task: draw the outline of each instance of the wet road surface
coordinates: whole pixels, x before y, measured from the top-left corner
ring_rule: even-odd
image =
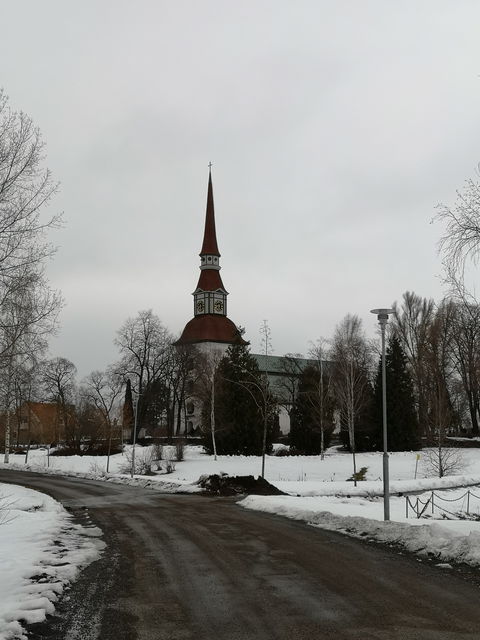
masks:
[[[88,519],[102,529],[107,546],[102,558],[85,569],[57,607],[57,614],[44,623],[28,627],[33,640],[291,640],[427,640],[480,639],[480,592],[474,571],[461,576],[457,571],[440,569],[379,545],[368,544],[290,520],[238,508],[233,499],[163,494],[137,488],[87,480],[0,470],[0,482],[15,482],[50,494],[81,520]]]

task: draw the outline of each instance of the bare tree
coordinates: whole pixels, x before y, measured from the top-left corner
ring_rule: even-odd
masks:
[[[4,402],[7,418],[6,449],[5,455],[8,462],[10,404],[12,393],[10,385],[12,372],[23,356],[44,350],[46,337],[53,331],[61,301],[59,294],[51,290],[45,277],[44,262],[56,251],[47,239],[47,232],[60,223],[60,216],[55,216],[44,219],[40,218],[40,210],[51,199],[57,188],[48,169],[43,168],[44,146],[40,133],[27,114],[15,112],[9,107],[7,97],[0,90],[0,368],[7,383]]]
[[[168,413],[170,417],[168,421],[168,436],[180,435],[183,422],[186,431],[188,416],[187,405],[194,400],[189,389],[195,389],[203,374],[203,367],[209,369],[209,365],[205,361],[205,354],[201,354],[195,345],[171,345],[169,352],[169,364],[164,375],[165,385],[168,392],[169,402]]]
[[[78,448],[80,444],[77,440],[76,427],[74,411],[74,403],[76,388],[76,375],[77,371],[75,365],[68,359],[61,357],[56,357],[46,362],[43,367],[41,376],[46,395],[49,399],[57,404],[63,425],[63,434],[60,433],[59,424],[56,435],[56,442],[60,441],[62,435],[72,447]]]
[[[440,240],[439,245],[447,271],[463,276],[466,262],[470,257],[474,263],[478,262],[480,246],[480,183],[477,179],[467,179],[462,190],[457,190],[457,199],[453,206],[438,204],[436,219],[446,224],[446,229]]]
[[[302,372],[302,367],[300,363],[303,359],[302,354],[287,353],[280,359],[280,374],[275,381],[274,392],[277,397],[279,403],[286,411],[291,422],[292,412],[297,394],[298,390],[299,378]]]
[[[480,434],[479,425],[480,409],[480,305],[467,303],[463,301],[455,304],[455,314],[453,319],[452,344],[452,352],[455,368],[461,380],[463,389],[468,405],[472,434],[476,436]]]
[[[424,460],[423,465],[428,474],[437,476],[441,478],[445,476],[460,474],[465,467],[466,462],[462,450],[454,448],[450,448],[444,449],[440,448],[430,448],[423,451]]]
[[[118,371],[126,378],[131,377],[134,389],[140,395],[147,384],[158,378],[160,373],[168,366],[169,348],[172,342],[172,337],[157,316],[151,310],[139,311],[136,317],[127,319],[117,333],[117,337],[114,342],[119,349],[122,357],[117,366]]]
[[[262,350],[264,355],[265,365],[262,378],[263,386],[262,392],[263,406],[262,411],[264,423],[262,447],[262,471],[261,475],[264,479],[265,467],[265,461],[267,441],[268,424],[270,409],[270,404],[274,404],[269,400],[272,396],[270,389],[268,374],[268,357],[272,352],[271,335],[271,331],[269,326],[267,320],[264,320],[260,328]]]
[[[371,349],[365,337],[361,320],[355,315],[348,314],[336,328],[332,342],[331,354],[332,364],[332,376],[335,398],[342,417],[346,424],[348,432],[350,449],[352,453],[353,463],[353,476],[356,485],[356,438],[355,431],[359,416],[370,400],[369,378],[372,365]]]
[[[42,167],[44,156],[44,144],[39,129],[35,127],[30,117],[24,113],[12,111],[8,104],[7,96],[0,89],[0,280],[5,289],[26,266],[36,265],[41,267],[47,257],[51,256],[55,250],[45,239],[46,232],[60,223],[60,216],[54,216],[42,221],[39,210],[52,198],[58,187],[52,180],[50,171]]]
[[[118,422],[118,401],[123,389],[123,380],[116,372],[111,369],[106,371],[93,371],[84,379],[82,387],[83,393],[95,406],[102,418],[104,429],[104,437],[107,441],[107,462],[106,471],[108,474],[112,440],[114,430]]]
[[[137,431],[143,426],[143,412],[145,405],[142,401],[142,395],[147,387],[151,387],[153,383],[166,374],[168,368],[171,364],[171,351],[172,337],[160,320],[151,310],[139,311],[135,318],[128,318],[119,330],[115,342],[120,351],[121,359],[116,366],[116,370],[124,379],[131,378],[133,391],[138,394],[140,399],[138,407],[139,414],[137,422]]]
[[[433,299],[422,298],[414,293],[408,291],[404,293],[401,306],[394,303],[393,307],[395,312],[392,321],[392,329],[400,341],[408,361],[414,385],[419,423],[423,432],[429,434],[428,381],[428,369],[429,335],[430,327],[435,315],[435,304]]]
[[[47,344],[46,338],[54,329],[58,307],[54,294],[53,298],[47,289],[37,288],[36,279],[24,278],[17,276],[15,289],[11,289],[9,295],[4,297],[3,304],[0,305],[0,386],[3,390],[2,401],[6,416],[5,431],[5,462],[9,463],[9,457],[12,401],[14,396],[16,374],[28,360],[34,359],[45,350]]]
[[[325,454],[325,435],[326,429],[331,429],[331,420],[327,420],[327,414],[332,415],[331,388],[331,378],[327,371],[328,344],[325,338],[321,337],[311,346],[309,354],[319,373],[318,382],[307,396],[308,401],[319,425],[321,437],[321,460],[324,460]]]
[[[15,440],[17,447],[21,442],[20,431],[26,419],[27,425],[22,444],[29,445],[32,439],[32,423],[30,407],[31,401],[39,395],[39,361],[34,357],[26,359],[17,365],[13,382],[14,382],[13,399],[15,411],[16,425],[16,435]]]
[[[456,311],[455,306],[451,301],[444,300],[438,307],[434,318],[430,326],[428,334],[428,348],[427,357],[428,375],[427,380],[428,400],[430,409],[429,414],[430,429],[429,429],[431,444],[436,444],[436,452],[430,455],[431,461],[435,456],[440,474],[447,468],[447,461],[453,459],[450,450],[445,448],[445,442],[448,431],[455,419],[455,414],[451,398],[450,388],[454,372],[454,368],[452,360],[452,349],[453,331]]]
[[[468,291],[461,275],[455,272],[451,265],[446,265],[446,276],[445,280],[449,287],[449,298],[452,303],[452,359],[463,390],[464,399],[457,399],[459,416],[463,413],[460,408],[463,402],[467,401],[472,435],[479,435],[480,431],[479,425],[480,417],[480,305],[474,295]],[[454,382],[453,389],[458,397],[459,385]]]

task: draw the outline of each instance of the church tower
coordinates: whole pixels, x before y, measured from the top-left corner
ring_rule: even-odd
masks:
[[[203,242],[200,254],[200,275],[196,289],[193,293],[194,301],[194,316],[186,325],[176,345],[208,343],[226,348],[230,344],[246,344],[237,327],[227,316],[227,299],[228,293],[224,287],[220,273],[220,254],[217,243],[215,221],[211,167],[209,173],[205,224]]]

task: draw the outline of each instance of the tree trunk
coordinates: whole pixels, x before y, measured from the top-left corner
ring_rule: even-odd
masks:
[[[476,405],[475,401],[470,392],[468,395],[469,412],[471,421],[472,429],[472,435],[478,435],[479,433],[478,417],[477,416],[478,409]]]
[[[9,463],[10,445],[10,413],[8,403],[7,405],[6,417],[5,430],[5,446],[4,463],[7,464]]]
[[[108,443],[107,460],[106,471],[108,474],[109,470],[109,466],[111,451],[112,432],[112,428],[109,420],[108,426],[109,426]]]
[[[184,391],[183,388],[179,396],[178,403],[178,408],[176,424],[175,433],[176,436],[179,436],[181,432],[182,416],[182,411],[183,409],[184,418],[185,420],[185,402]],[[185,423],[185,430],[186,428],[186,422],[184,419]]]
[[[11,428],[10,423],[10,375],[7,383],[6,404],[6,411],[5,434],[5,446],[4,463],[7,464],[9,463],[10,446],[10,432]]]
[[[268,417],[267,389],[265,387],[264,394],[265,392],[264,401],[264,428],[263,432],[262,453],[262,472],[261,477],[264,478],[265,470],[266,443],[267,439]]]
[[[211,426],[212,442],[214,455],[214,459],[216,462],[217,458],[216,440],[215,433],[215,372],[212,376],[211,393]]]

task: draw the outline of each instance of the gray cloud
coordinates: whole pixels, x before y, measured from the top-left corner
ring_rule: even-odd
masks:
[[[427,0],[421,3],[398,3],[382,0],[321,2],[315,1],[248,0],[239,4],[221,0],[168,2],[147,0],[137,3],[110,0],[75,2],[22,0],[3,9],[4,29],[0,43],[0,79],[14,106],[32,115],[48,143],[48,163],[63,186],[51,209],[65,211],[66,226],[52,238],[61,247],[49,270],[52,283],[62,289],[67,302],[60,335],[52,341],[52,352],[72,358],[83,374],[114,360],[113,334],[126,317],[151,306],[173,332],[179,332],[192,314],[191,294],[197,280],[206,191],[207,163],[212,159],[218,235],[231,319],[245,326],[254,349],[259,347],[259,324],[268,317],[275,352],[306,351],[309,340],[329,335],[346,312],[359,313],[373,335],[375,322],[368,309],[395,301],[407,288],[435,298],[442,296],[440,260],[434,249],[442,228],[430,224],[437,201],[454,201],[456,190],[480,160],[478,119],[480,96],[478,24],[480,9],[477,3]]]

